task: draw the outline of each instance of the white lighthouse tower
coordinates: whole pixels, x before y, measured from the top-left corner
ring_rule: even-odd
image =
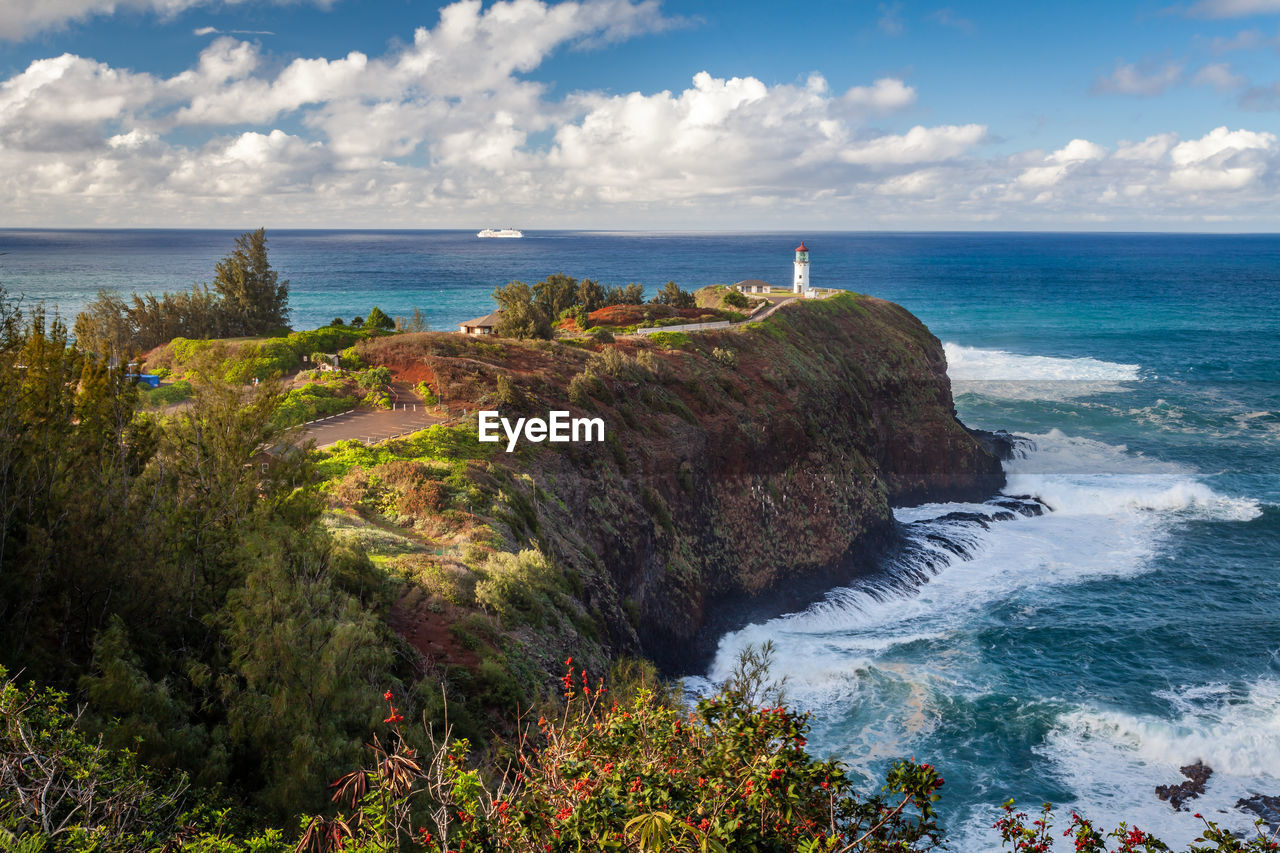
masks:
[[[793,293],[803,296],[810,296],[809,265],[809,251],[803,242],[795,250],[793,286]]]

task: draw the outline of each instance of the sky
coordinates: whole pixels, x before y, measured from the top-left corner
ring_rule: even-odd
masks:
[[[683,2],[679,0],[464,0],[447,4],[410,0],[0,0],[0,227],[543,228],[681,230],[959,230],[1280,231],[1280,0],[1012,2]]]

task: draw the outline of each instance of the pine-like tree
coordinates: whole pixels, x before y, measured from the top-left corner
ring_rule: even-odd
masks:
[[[377,306],[374,306],[365,320],[363,325],[366,330],[390,330],[394,328],[395,324],[391,317],[390,317]]]
[[[287,325],[288,315],[288,281],[280,281],[278,274],[268,262],[265,229],[244,233],[236,239],[236,249],[216,265],[214,287],[223,299],[232,335],[254,335],[265,334]]]

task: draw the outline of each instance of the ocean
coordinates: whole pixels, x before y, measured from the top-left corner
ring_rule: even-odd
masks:
[[[672,279],[687,288],[754,277],[789,286],[793,249],[803,238],[812,252],[812,282],[883,296],[913,310],[945,344],[960,417],[972,427],[1009,430],[1031,439],[1008,464],[1008,494],[1037,496],[1051,512],[980,524],[953,511],[993,515],[988,505],[930,505],[896,512],[909,548],[876,573],[808,608],[725,636],[709,673],[689,681],[695,689],[723,677],[743,644],[773,639],[792,703],[813,713],[812,750],[840,757],[871,784],[897,755],[933,762],[947,779],[940,811],[957,851],[998,848],[990,825],[1007,797],[1034,810],[1045,800],[1108,824],[1126,820],[1178,844],[1197,835],[1196,810],[1242,831],[1253,822],[1235,803],[1256,794],[1280,793],[1280,237],[1146,234],[822,233],[701,234],[530,232],[524,240],[478,240],[472,232],[269,231],[271,261],[291,283],[294,326],[302,329],[365,313],[374,303],[393,316],[421,307],[434,329],[492,310],[492,289],[514,278],[531,282],[554,272],[653,289]],[[211,279],[215,261],[232,247],[230,231],[0,231],[0,286],[70,316],[98,290],[176,290]],[[1198,760],[1214,769],[1205,793],[1181,813],[1155,797],[1154,787],[1183,781],[1178,768]]]

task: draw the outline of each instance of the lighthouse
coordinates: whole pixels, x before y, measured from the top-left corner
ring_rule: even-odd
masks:
[[[810,289],[809,272],[809,251],[803,242],[795,250],[793,286],[793,293],[803,296],[807,296]]]

